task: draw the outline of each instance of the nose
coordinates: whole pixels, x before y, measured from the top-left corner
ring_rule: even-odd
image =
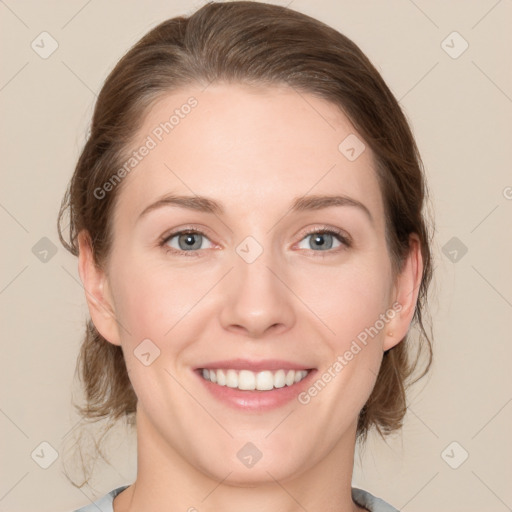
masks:
[[[252,338],[262,337],[271,332],[275,335],[291,328],[296,320],[294,299],[293,294],[287,285],[285,276],[268,253],[264,252],[255,262],[248,263],[236,255],[234,262],[235,268],[231,271],[222,291],[225,298],[223,304],[220,318],[223,328],[229,331],[241,333]]]

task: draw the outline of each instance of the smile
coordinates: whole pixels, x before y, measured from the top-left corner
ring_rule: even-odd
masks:
[[[285,387],[298,383],[304,379],[308,374],[310,370],[292,370],[279,369],[275,371],[267,370],[256,372],[248,370],[222,369],[202,369],[200,373],[204,379],[219,386],[224,386],[244,391],[268,391]]]

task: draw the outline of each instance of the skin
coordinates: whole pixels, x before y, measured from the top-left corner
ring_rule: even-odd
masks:
[[[384,235],[385,225],[383,203],[370,146],[354,161],[349,161],[337,148],[347,135],[358,134],[346,116],[330,102],[284,87],[260,88],[232,84],[215,84],[202,91],[198,86],[166,95],[149,110],[133,147],[139,147],[156,126],[194,95],[199,105],[154,148],[123,181],[114,214],[112,251],[104,270],[94,265],[86,231],[80,234],[79,270],[95,326],[109,342],[122,346],[130,378],[137,396],[138,472],[136,482],[114,499],[114,512],[176,510],[221,511],[364,511],[352,501],[350,492],[358,414],[373,389],[384,351],[401,342],[411,324],[423,267],[417,237],[411,236],[411,251],[401,274],[393,277]],[[214,399],[191,370],[209,361],[234,358],[291,360],[325,372],[364,328],[370,326],[397,301],[402,308],[307,406],[293,400],[279,408],[260,413],[237,410]],[[163,195],[169,193],[206,196],[222,204],[225,212],[217,215],[171,206],[156,209],[137,221],[139,214]],[[346,195],[365,204],[374,220],[354,206],[333,206],[316,211],[288,212],[293,199],[312,194]],[[167,252],[157,242],[168,232],[192,227],[206,232],[196,256]],[[307,231],[314,228],[337,227],[352,238],[351,248],[332,238],[332,249],[321,251]],[[160,349],[160,356],[147,367],[134,356],[134,349],[147,337]],[[249,235],[264,249],[252,264],[240,257],[235,248]],[[235,455],[249,441],[264,454],[250,470]],[[166,245],[179,250],[178,236]]]

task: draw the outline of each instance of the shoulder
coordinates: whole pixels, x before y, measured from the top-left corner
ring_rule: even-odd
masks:
[[[94,502],[79,509],[73,512],[113,512],[113,501],[116,496],[130,485],[125,485],[120,487],[119,487],[112,490],[108,493]]]
[[[399,512],[398,510],[383,500],[379,498],[374,496],[368,492],[364,490],[356,488],[352,488],[352,499],[360,506],[364,507],[370,512]]]
[[[367,508],[371,512],[397,512],[399,511],[383,500],[374,496],[368,492],[364,490],[356,488],[352,488],[352,498],[358,505]],[[114,489],[94,502],[74,511],[75,512],[113,512],[113,500],[117,495],[130,485],[125,485]]]

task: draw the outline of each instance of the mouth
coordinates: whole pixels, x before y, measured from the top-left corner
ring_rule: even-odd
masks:
[[[305,379],[311,370],[292,370],[278,369],[277,371],[265,370],[257,372],[249,370],[223,369],[211,369],[204,368],[198,370],[203,379],[219,386],[225,386],[243,391],[269,391],[282,388],[286,386],[291,386],[300,382]]]
[[[240,360],[222,361],[205,365],[194,370],[194,372],[213,397],[223,403],[240,410],[261,412],[283,406],[296,398],[300,392],[309,386],[316,369],[283,361],[272,360],[253,362]]]

